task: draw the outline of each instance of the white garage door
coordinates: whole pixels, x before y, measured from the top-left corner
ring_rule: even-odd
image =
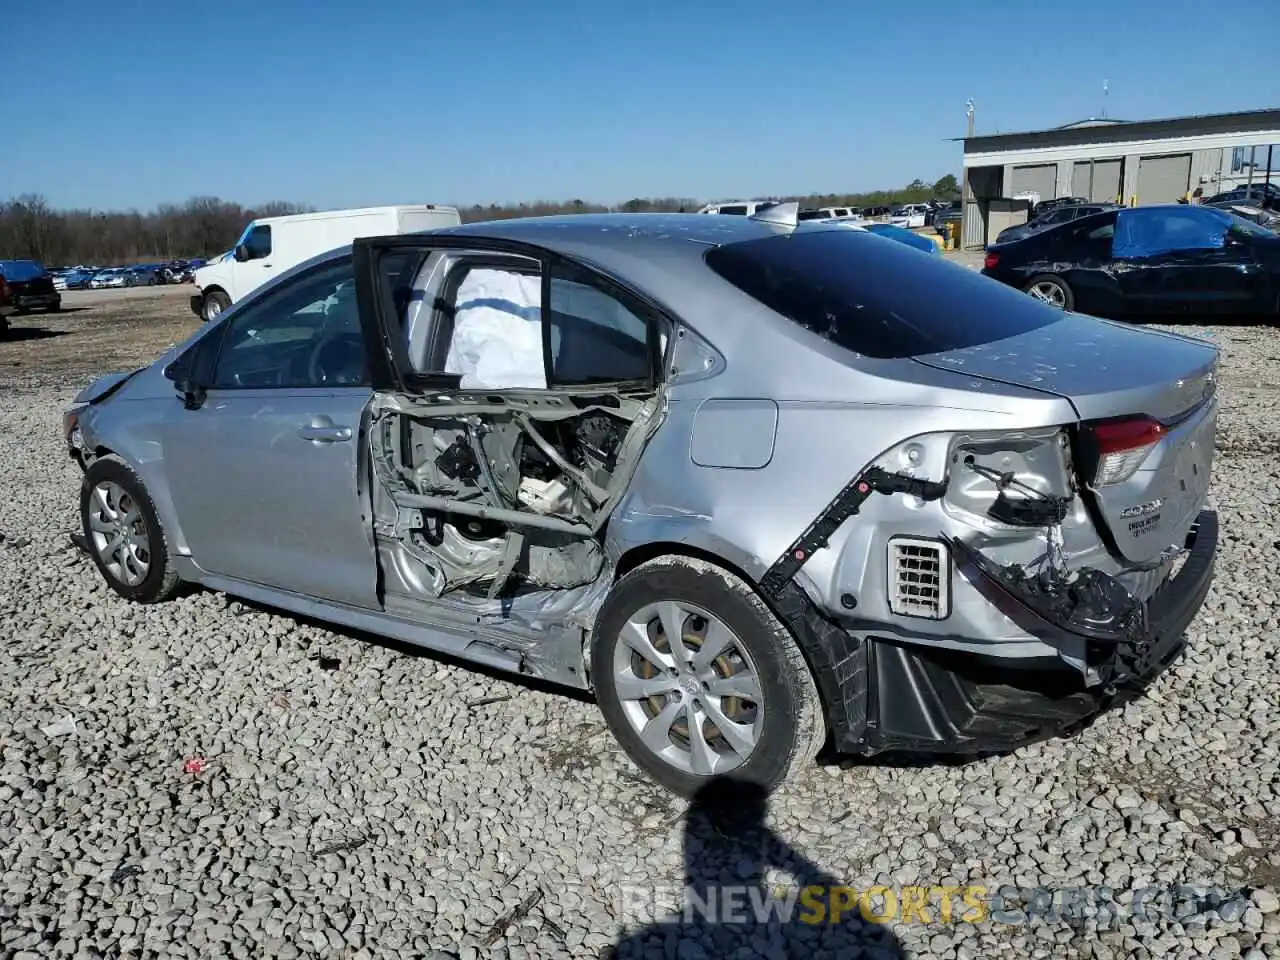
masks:
[[[1185,196],[1189,188],[1191,161],[1191,154],[1141,158],[1139,167],[1137,189],[1137,202],[1142,205],[1174,202]]]
[[[1076,161],[1073,168],[1072,187],[1072,195],[1083,197],[1095,202],[1118,202],[1122,189],[1121,182],[1122,160],[1118,158],[1087,161]]]
[[[1053,164],[1015,166],[1012,171],[1011,182],[1005,192],[1005,196],[1012,197],[1026,193],[1037,193],[1041,201],[1052,199],[1056,196],[1056,187],[1057,165]]]

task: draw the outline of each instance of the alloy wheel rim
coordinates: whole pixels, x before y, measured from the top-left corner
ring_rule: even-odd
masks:
[[[1061,287],[1055,283],[1042,281],[1033,285],[1030,292],[1032,296],[1041,301],[1055,307],[1065,308],[1065,294]]]
[[[208,320],[211,320],[217,317],[221,311],[221,305],[215,300],[206,301],[205,313]]]
[[[140,508],[134,498],[118,484],[111,481],[103,481],[91,490],[89,512],[89,533],[96,553],[110,575],[125,586],[137,586],[145,579],[150,569],[151,555],[148,528]]]
[[[667,600],[646,605],[627,618],[614,649],[613,682],[625,717],[646,748],[664,762],[684,772],[702,776],[720,775],[743,765],[754,752],[762,732],[765,708],[758,669],[738,636],[720,620],[698,606],[680,601]]]

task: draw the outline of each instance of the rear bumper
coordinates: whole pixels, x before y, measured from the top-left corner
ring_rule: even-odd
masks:
[[[1030,742],[1074,733],[1106,709],[1135,699],[1178,658],[1185,646],[1185,630],[1201,607],[1212,582],[1218,539],[1218,515],[1204,510],[1188,536],[1188,553],[1180,570],[1141,608],[1140,623],[1123,635],[1093,636],[1048,618],[1009,594],[998,581],[974,567],[965,571],[976,587],[1022,628],[1048,641],[1085,642],[1087,667],[1098,681],[1086,687],[1082,671],[1059,659],[1025,662],[929,649],[885,637],[855,638],[817,610],[793,583],[777,599],[778,612],[790,623],[809,658],[825,703],[836,750],[865,756],[890,751],[944,754],[971,754],[1012,749]]]

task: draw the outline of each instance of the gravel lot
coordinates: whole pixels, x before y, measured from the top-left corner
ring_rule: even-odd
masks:
[[[78,472],[60,448],[59,411],[89,376],[149,358],[197,324],[185,305],[189,288],[67,295],[67,315],[19,319],[17,340],[0,343],[0,464],[10,506],[0,514],[0,620],[10,627],[0,686],[0,958],[64,956],[425,956],[594,957],[628,933],[618,921],[619,884],[680,885],[688,853],[693,874],[748,879],[792,856],[851,887],[962,884],[1113,888],[1116,916],[1026,923],[892,923],[889,929],[694,926],[679,947],[674,923],[652,932],[649,957],[856,956],[888,956],[899,946],[919,957],[1280,957],[1280,624],[1276,621],[1280,543],[1280,330],[1208,328],[1225,352],[1221,430],[1213,491],[1224,522],[1217,582],[1191,633],[1191,652],[1144,700],[1103,718],[1079,736],[967,765],[817,767],[769,806],[770,849],[759,831],[732,839],[698,828],[686,839],[681,804],[645,784],[619,756],[592,703],[482,674],[200,591],[150,609],[119,601],[67,540],[77,523]],[[1242,893],[1234,907],[1142,923],[1128,917],[1135,890],[1190,883]],[[72,716],[74,732],[41,729]],[[194,757],[208,758],[202,772],[183,768]]]

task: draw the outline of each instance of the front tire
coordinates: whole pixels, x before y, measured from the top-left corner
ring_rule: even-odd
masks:
[[[1067,311],[1072,311],[1074,307],[1074,295],[1069,285],[1060,277],[1049,274],[1040,274],[1032,277],[1023,288],[1026,293],[1050,306]]]
[[[226,309],[230,306],[230,299],[225,293],[215,290],[205,295],[202,308],[202,316],[206,322],[213,322]]]
[[[82,531],[91,556],[107,584],[120,596],[141,603],[156,603],[174,596],[179,582],[167,540],[151,499],[141,481],[123,461],[112,455],[95,460],[86,471],[81,488],[81,509]]]
[[[654,780],[679,796],[690,797],[714,778],[727,775],[771,790],[810,764],[826,738],[821,705],[809,668],[793,637],[747,583],[729,571],[702,560],[668,555],[642,564],[617,582],[598,614],[590,654],[595,695],[608,725],[627,755]]]

